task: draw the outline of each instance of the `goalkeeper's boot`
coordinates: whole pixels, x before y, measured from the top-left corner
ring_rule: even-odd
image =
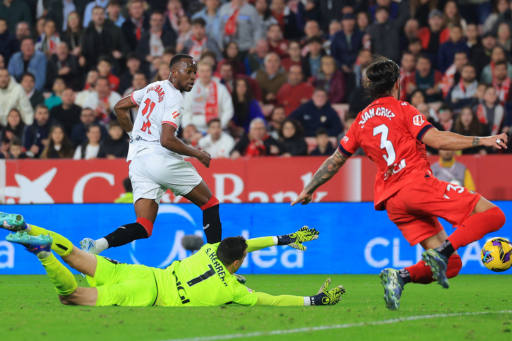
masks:
[[[386,306],[389,310],[395,310],[399,309],[401,296],[404,289],[405,284],[403,280],[399,274],[399,270],[388,268],[381,271],[380,276],[382,285],[384,289],[384,298]]]
[[[86,252],[89,253],[96,255],[97,255],[100,253],[96,251],[95,242],[96,241],[90,238],[84,238],[80,243],[81,249]]]
[[[8,230],[13,232],[22,231],[26,229],[27,229],[27,225],[24,220],[23,216],[18,214],[12,214],[1,212],[0,213],[0,223],[1,223],[0,227],[1,227]]]
[[[247,280],[246,279],[244,276],[234,273],[233,275],[236,277],[237,281],[241,284],[245,284]]]
[[[51,248],[53,240],[50,235],[46,235],[32,236],[24,232],[13,233],[9,234],[6,238],[7,241],[25,246],[26,250],[32,253],[37,255],[41,251],[51,252]]]
[[[445,288],[449,288],[449,282],[446,274],[448,262],[448,258],[443,255],[434,249],[430,249],[423,252],[422,256],[422,260],[430,267],[433,274],[433,278],[437,280],[438,284]]]

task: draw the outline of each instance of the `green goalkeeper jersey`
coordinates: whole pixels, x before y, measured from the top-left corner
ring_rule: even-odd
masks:
[[[153,269],[156,279],[158,287],[158,294],[156,306],[217,306],[225,304],[234,303],[242,305],[253,306],[258,300],[258,296],[254,291],[238,282],[235,276],[229,273],[225,266],[218,260],[216,253],[219,243],[214,244],[206,244],[195,254],[181,261],[175,261],[167,269]]]

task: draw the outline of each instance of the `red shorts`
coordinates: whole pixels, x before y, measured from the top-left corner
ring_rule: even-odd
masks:
[[[443,228],[436,217],[441,217],[450,223],[455,226],[460,225],[471,213],[479,200],[481,195],[460,186],[445,182],[431,176],[407,185],[401,189],[386,201],[386,208],[389,219],[395,223],[411,246],[416,244],[440,232]]]

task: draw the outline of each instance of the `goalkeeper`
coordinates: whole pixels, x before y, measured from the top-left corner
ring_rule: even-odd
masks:
[[[330,279],[326,280],[317,295],[304,297],[287,295],[275,296],[260,292],[256,292],[239,283],[233,275],[241,266],[248,253],[276,245],[287,245],[303,251],[307,248],[301,244],[318,238],[319,232],[305,226],[295,233],[281,236],[257,238],[246,240],[242,237],[229,237],[216,244],[206,244],[195,254],[181,261],[174,261],[166,270],[139,265],[122,264],[107,258],[85,252],[76,247],[66,238],[54,232],[26,223],[21,215],[0,213],[0,226],[15,233],[9,234],[6,239],[11,242],[23,245],[30,252],[36,255],[43,265],[59,296],[60,301],[66,305],[117,306],[170,306],[174,307],[215,306],[232,303],[249,306],[260,305],[287,306],[320,305],[333,305],[339,302],[345,290],[341,285],[329,290]],[[72,273],[53,255],[52,251],[59,255],[70,267],[86,275],[90,288],[79,287]]]

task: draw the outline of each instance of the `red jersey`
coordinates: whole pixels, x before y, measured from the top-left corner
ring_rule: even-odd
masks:
[[[422,139],[426,132],[433,127],[419,111],[404,101],[399,101],[392,96],[386,96],[375,100],[364,110],[360,112],[345,137],[340,141],[339,151],[349,158],[361,146],[369,159],[376,163],[378,170],[375,181],[375,210],[385,210],[384,201],[409,183],[422,179],[427,175],[432,175],[429,163],[426,156],[426,149]]]

